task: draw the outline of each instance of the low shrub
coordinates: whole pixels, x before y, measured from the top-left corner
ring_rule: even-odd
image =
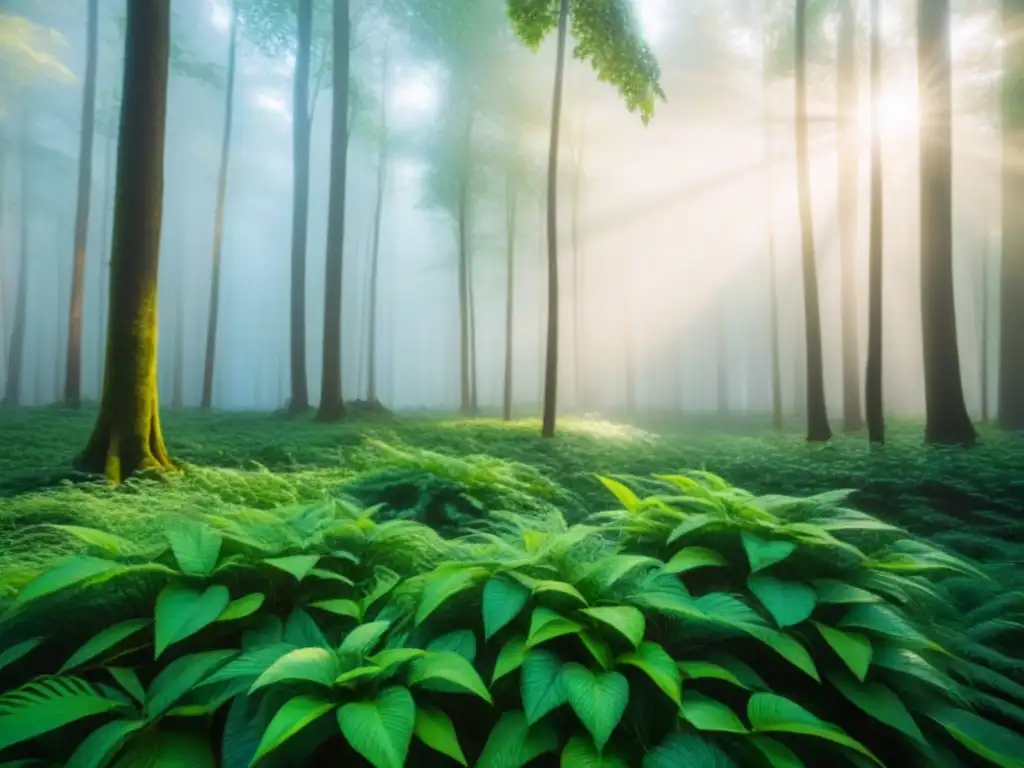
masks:
[[[100,529],[48,524],[51,535],[75,536],[94,550],[54,565],[16,591],[0,620],[0,755],[5,765],[140,768],[369,764],[377,768],[453,764],[501,768],[535,765],[727,768],[731,766],[1024,766],[1024,739],[1017,734],[1024,690],[991,662],[996,650],[962,659],[944,639],[953,634],[943,616],[944,578],[985,580],[975,567],[848,506],[844,492],[805,498],[751,495],[708,473],[659,477],[643,499],[619,480],[601,479],[620,504],[571,527],[553,506],[529,513],[491,509],[484,527],[447,540],[417,521],[377,519],[380,510],[346,502],[169,523],[164,544],[144,549]]]

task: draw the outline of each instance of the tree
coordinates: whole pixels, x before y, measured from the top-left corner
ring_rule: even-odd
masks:
[[[918,81],[920,105],[920,171],[921,291],[926,410],[925,440],[929,443],[963,445],[973,444],[977,437],[966,408],[963,394],[957,338],[952,259],[952,162],[950,16],[950,0],[918,0]]]
[[[796,138],[797,180],[799,203],[805,319],[807,396],[807,441],[812,442],[826,442],[832,435],[829,424],[825,396],[821,324],[814,240],[808,137],[807,94],[807,0],[796,0],[795,41],[796,83],[795,91],[796,103],[795,134]]]
[[[221,258],[224,214],[232,129],[237,50],[238,7],[237,0],[233,0],[232,4],[225,104],[225,114],[222,137],[220,163],[217,183],[213,246],[212,251],[212,272],[201,404],[201,408],[208,409],[212,406],[213,385],[219,312]]]
[[[885,431],[883,401],[883,305],[882,301],[883,275],[882,271],[884,214],[881,121],[882,70],[881,65],[881,23],[880,0],[871,0],[871,162],[869,261],[869,302],[868,345],[865,384],[865,402],[869,440],[876,444],[884,443]]]
[[[1024,167],[1021,162],[1024,151],[1024,43],[1021,39],[1021,31],[1024,27],[1024,0],[1002,0],[1004,37],[1005,41],[1002,92],[1003,165],[1002,170],[1002,261],[1000,273],[1000,331],[998,390],[998,421],[1005,429],[1024,430],[1024,223],[1020,215],[1020,207],[1024,197]]]
[[[377,392],[377,315],[381,230],[389,161],[389,142],[387,102],[390,91],[389,84],[389,67],[388,42],[385,41],[381,64],[381,76],[379,106],[379,154],[376,184],[376,193],[371,252],[371,264],[369,290],[367,361],[367,401],[372,404],[379,402]]]
[[[601,79],[616,86],[630,111],[639,110],[645,125],[653,113],[656,98],[663,98],[658,64],[642,36],[632,3],[627,0],[507,0],[510,19],[514,32],[535,51],[551,31],[557,28],[557,47],[549,151],[547,224],[548,310],[542,428],[542,436],[554,437],[556,421],[558,373],[559,303],[557,228],[557,187],[559,138],[567,36],[570,20],[575,41],[574,57],[582,61],[589,61]]]
[[[20,404],[27,311],[29,258],[29,211],[31,196],[30,180],[32,175],[28,166],[30,156],[28,136],[30,117],[24,112],[21,117],[21,137],[19,223],[19,251],[18,280],[16,288],[14,317],[10,343],[7,350],[6,378],[4,396],[0,404],[5,407],[15,407]]]
[[[351,31],[350,0],[335,0],[333,11],[333,38],[334,42],[330,182],[325,285],[322,384],[317,420],[331,422],[344,418],[345,413],[341,380],[341,306],[348,148],[349,140],[349,100],[348,95]]]
[[[778,295],[774,224],[774,176],[775,152],[773,138],[774,115],[772,107],[771,25],[771,0],[765,0],[762,18],[763,53],[762,58],[763,132],[763,149],[765,164],[765,172],[768,265],[769,321],[768,325],[770,354],[770,373],[772,408],[772,423],[775,431],[782,432],[784,424],[781,372],[781,358],[778,313]]]
[[[91,438],[76,463],[84,471],[104,474],[115,484],[141,470],[173,468],[163,441],[159,415],[157,381],[157,287],[162,206],[165,124],[170,47],[170,0],[128,3],[123,93],[117,171],[117,189],[111,275],[110,317],[104,380],[100,409]]]
[[[506,285],[505,350],[503,380],[503,403],[502,414],[505,421],[511,420],[513,404],[513,370],[514,310],[516,221],[516,190],[513,176],[509,172],[506,189],[506,219],[507,241],[506,256],[507,260]]]

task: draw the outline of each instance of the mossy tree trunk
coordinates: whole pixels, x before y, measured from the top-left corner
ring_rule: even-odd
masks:
[[[82,325],[87,248],[92,179],[93,146],[95,131],[95,108],[97,81],[98,37],[98,0],[88,0],[87,43],[86,67],[84,80],[78,170],[77,206],[75,225],[73,266],[68,319],[65,378],[63,398],[66,406],[79,408],[81,401],[82,353]]]
[[[96,355],[98,375],[97,392],[102,392],[103,370],[106,349],[107,291],[109,282],[110,244],[112,222],[109,214],[112,204],[113,191],[116,181],[114,177],[115,169],[113,159],[117,144],[113,138],[107,138],[104,157],[104,197],[101,218],[101,230],[98,309],[97,316],[97,348]]]
[[[119,482],[141,470],[173,468],[164,445],[159,418],[157,376],[158,269],[163,190],[165,124],[170,44],[170,0],[148,0],[128,3],[127,14],[123,98],[121,108],[113,247],[111,262],[110,313],[104,381],[100,409],[91,438],[75,463],[84,471],[105,474],[111,482]]]
[[[871,98],[872,102],[871,123],[871,163],[869,267],[868,345],[865,384],[865,400],[867,424],[870,443],[884,444],[885,432],[883,405],[883,304],[882,300],[883,278],[882,272],[884,215],[883,198],[884,191],[881,122],[882,69],[881,64],[881,21],[880,0],[871,0]]]
[[[918,0],[918,67],[921,135],[920,156],[921,296],[926,406],[925,442],[954,445],[973,445],[977,437],[966,408],[962,385],[957,336],[953,277],[952,238],[952,106],[950,32],[950,0]]]

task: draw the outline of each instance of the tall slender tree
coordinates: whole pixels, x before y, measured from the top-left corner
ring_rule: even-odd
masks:
[[[238,22],[238,9],[237,0],[232,0],[224,119],[216,194],[216,198],[211,266],[211,281],[201,402],[202,409],[209,409],[212,405],[214,374],[219,316],[222,242],[233,119],[236,72]]]
[[[379,115],[379,153],[376,184],[376,193],[371,252],[371,263],[369,287],[367,345],[367,400],[372,404],[378,402],[377,381],[377,354],[378,284],[379,278],[381,233],[389,164],[389,126],[387,105],[390,92],[389,75],[390,63],[388,42],[385,41],[381,64],[381,73]]]
[[[865,402],[869,440],[876,444],[884,443],[885,433],[883,395],[883,305],[882,299],[883,279],[884,182],[881,125],[882,68],[881,53],[881,21],[880,0],[871,0],[871,137],[869,277],[868,341],[865,383]]]
[[[82,356],[82,335],[85,277],[92,178],[93,145],[95,130],[98,47],[98,27],[99,5],[98,0],[88,0],[87,41],[86,65],[83,92],[78,168],[77,207],[75,225],[73,266],[68,323],[64,393],[65,404],[74,408],[80,407],[81,398]]]
[[[163,189],[165,125],[170,44],[170,0],[150,0],[127,4],[123,97],[121,110],[113,252],[111,263],[110,319],[102,399],[91,438],[76,462],[82,470],[105,474],[111,482],[118,482],[140,470],[172,468],[160,427],[157,380],[157,296]]]
[[[770,34],[770,5],[773,0],[765,0],[762,12],[763,59],[762,64],[763,125],[763,150],[765,166],[765,176],[768,262],[769,320],[770,375],[772,407],[772,423],[775,431],[782,432],[784,425],[779,328],[778,294],[774,222],[775,183],[774,112],[772,106],[772,82]]]
[[[918,79],[920,110],[920,215],[921,237],[921,299],[926,407],[925,441],[929,443],[971,445],[977,437],[966,408],[962,385],[957,336],[953,275],[952,218],[952,113],[950,27],[950,0],[918,0]]]
[[[979,311],[980,317],[979,342],[979,380],[981,407],[981,419],[984,424],[990,422],[989,374],[990,324],[990,288],[989,265],[990,258],[988,238],[986,233],[985,242],[980,250],[981,258]]]
[[[29,215],[32,189],[31,184],[32,174],[29,169],[30,145],[29,133],[31,118],[26,110],[21,114],[20,163],[19,238],[19,253],[18,276],[16,287],[14,315],[10,340],[7,350],[5,393],[1,403],[4,407],[15,407],[21,404],[21,387],[23,375],[24,353],[27,319],[30,220]]]
[[[511,420],[513,404],[513,365],[515,272],[517,211],[515,182],[511,172],[507,172],[506,189],[506,298],[504,367],[503,374],[503,403],[502,414],[505,421]]]

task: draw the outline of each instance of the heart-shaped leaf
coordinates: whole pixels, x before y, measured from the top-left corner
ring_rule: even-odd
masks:
[[[796,549],[796,545],[793,541],[777,540],[768,540],[743,531],[741,535],[744,548],[747,554],[751,572],[757,572],[776,564],[788,558]]]
[[[572,663],[564,666],[562,670],[562,676],[568,702],[581,722],[591,734],[599,752],[603,749],[622,717],[629,701],[629,688],[627,678],[618,672],[609,672],[597,675],[579,664]]]
[[[747,586],[770,613],[778,626],[782,628],[798,624],[809,618],[816,605],[817,596],[815,591],[809,586],[798,582],[778,579],[770,576],[754,575],[747,580]]]
[[[155,655],[157,659],[168,647],[189,637],[216,621],[230,601],[230,596],[227,588],[221,585],[211,585],[203,591],[180,585],[170,584],[161,591],[157,598],[155,610]]]
[[[600,607],[584,609],[582,613],[614,629],[631,643],[635,647],[639,646],[643,639],[645,628],[645,619],[643,613],[636,608],[629,606],[618,606],[614,607]]]
[[[543,650],[533,650],[527,655],[522,665],[521,678],[521,689],[524,711],[528,725],[534,724],[551,711],[567,702],[567,694],[561,674],[562,663],[554,654]]]
[[[464,766],[468,765],[458,740],[455,728],[450,718],[441,710],[425,706],[418,706],[416,713],[414,734],[425,744],[432,749],[453,759],[460,764]]]
[[[636,651],[627,653],[619,657],[618,662],[636,667],[645,673],[677,706],[681,706],[681,695],[682,687],[681,674],[675,662],[660,644],[649,642],[643,642]]]
[[[263,734],[252,761],[253,764],[309,725],[336,707],[335,703],[320,697],[304,695],[294,697],[286,702],[277,710]]]
[[[376,768],[403,768],[415,726],[416,706],[408,690],[401,687],[392,687],[383,690],[372,700],[346,704],[339,709],[337,715],[340,728],[347,741],[354,749]]]

